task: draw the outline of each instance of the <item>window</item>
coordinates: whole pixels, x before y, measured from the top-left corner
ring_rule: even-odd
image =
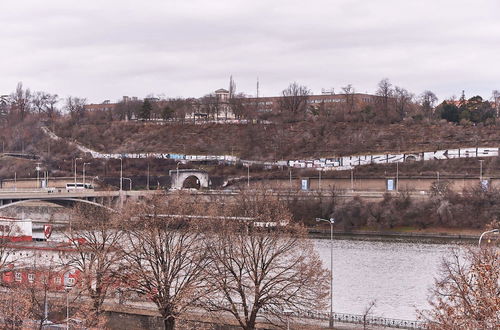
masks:
[[[28,280],[30,283],[34,282],[35,278],[35,275],[33,274],[28,274]]]
[[[60,283],[61,285],[61,278],[60,277],[56,277],[54,280],[54,283],[59,285]]]
[[[16,272],[15,275],[15,281],[21,281],[22,279],[22,273],[18,272]]]
[[[67,285],[72,286],[75,284],[75,279],[70,277],[67,279]]]

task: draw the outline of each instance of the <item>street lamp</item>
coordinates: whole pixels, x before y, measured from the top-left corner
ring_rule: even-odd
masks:
[[[120,156],[120,197],[121,195],[121,194],[123,186],[123,158],[124,157]]]
[[[250,185],[250,177],[249,172],[250,164],[247,164],[247,186],[249,189]]]
[[[287,320],[287,330],[290,330],[290,321],[289,323],[290,317],[293,313],[293,311],[291,310],[285,309],[284,311],[283,309],[283,314],[286,316]]]
[[[181,162],[177,162],[176,165],[176,184],[179,185],[179,164],[181,164]]]
[[[396,171],[396,192],[398,192],[399,184],[399,162],[396,162],[396,168],[397,166]]]
[[[499,229],[494,229],[492,230],[486,231],[481,234],[479,240],[478,245],[479,249],[481,247],[481,243],[483,236],[490,233],[494,233],[498,234],[500,231]]]
[[[78,187],[77,186],[77,169],[76,164],[77,166],[77,160],[82,160],[82,158],[74,158],[74,188]]]
[[[319,190],[321,190],[321,170],[322,172],[321,168],[318,172],[319,174],[318,189]]]
[[[333,226],[335,222],[335,219],[333,218],[328,219],[316,218],[316,221],[319,222],[323,221],[329,223],[330,225],[330,251],[331,263],[330,272],[331,270],[330,276],[331,274],[330,281],[330,313],[329,328],[333,328],[334,323],[333,312]]]
[[[123,177],[123,180],[129,180],[129,191],[133,190],[132,189],[132,179],[130,178]]]
[[[71,291],[72,287],[71,285],[67,285],[65,286],[66,296],[66,329],[69,330],[69,292]]]
[[[88,163],[84,162],[83,165],[83,169],[82,173],[83,177],[83,184],[85,188],[85,167],[86,165],[90,165],[92,163]]]
[[[37,179],[37,183],[36,188],[40,188],[39,172],[41,170],[41,166],[40,168],[41,163],[37,162],[39,163],[36,163]]]
[[[483,181],[482,177],[484,176],[482,174],[483,170],[482,172],[483,166],[482,167],[483,163],[484,160],[479,160],[480,164],[480,178],[479,176],[480,183],[482,186],[482,181]]]

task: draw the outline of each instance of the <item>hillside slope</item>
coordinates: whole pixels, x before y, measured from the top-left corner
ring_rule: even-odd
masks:
[[[235,125],[213,124],[204,125],[184,124],[169,124],[165,125],[131,122],[115,122],[105,125],[91,125],[69,126],[62,123],[56,126],[56,134],[71,140],[76,140],[84,145],[102,152],[164,152],[196,154],[233,154],[245,159],[262,160],[272,160],[367,154],[379,152],[403,152],[428,151],[469,146],[500,146],[500,132],[496,126],[459,126],[444,122],[433,124],[426,123],[381,125],[376,124],[303,122],[295,124],[247,125]]]

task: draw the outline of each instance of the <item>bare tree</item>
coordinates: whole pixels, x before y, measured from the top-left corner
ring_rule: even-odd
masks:
[[[34,264],[31,268],[32,273],[36,278],[36,279],[16,288],[16,291],[26,296],[30,312],[30,318],[37,322],[37,328],[41,330],[49,319],[48,307],[51,294],[58,290],[55,279],[61,275],[57,272],[61,270],[60,265],[51,264],[49,265],[38,265]],[[63,307],[54,300],[50,301],[51,311],[55,311],[62,312]]]
[[[292,82],[287,88],[282,91],[279,103],[281,111],[287,112],[293,115],[305,114],[308,99],[311,92],[306,86],[300,85],[296,82]]]
[[[266,318],[270,323],[285,322],[284,310],[296,310],[322,308],[328,295],[329,272],[323,268],[322,263],[311,242],[307,238],[306,232],[303,227],[291,223],[291,216],[284,205],[269,196],[257,196],[238,200],[226,214],[231,216],[238,215],[245,217],[233,218],[225,217],[212,224],[213,231],[209,235],[207,251],[208,249],[211,262],[204,275],[213,294],[204,298],[204,304],[209,311],[232,315],[243,329],[256,329],[258,318]]]
[[[48,119],[52,120],[54,115],[56,111],[55,105],[58,101],[58,95],[44,92],[38,91],[33,94],[32,101],[33,106],[35,111],[40,115],[45,114]]]
[[[127,232],[127,238],[123,248],[125,252],[124,259],[126,267],[124,273],[131,288],[154,302],[163,319],[166,330],[175,329],[176,320],[190,307],[194,306],[204,291],[202,273],[208,261],[203,244],[203,233],[199,220],[190,216],[203,214],[197,205],[186,202],[182,195],[167,199],[162,196],[157,196],[140,205],[131,205],[127,216],[128,221]]]
[[[9,270],[9,265],[11,265],[19,259],[12,259],[12,253],[11,253],[14,248],[12,244],[12,237],[18,236],[20,232],[20,228],[13,222],[7,221],[0,223],[0,275],[5,272]]]
[[[2,324],[2,329],[16,330],[25,329],[27,325],[23,324],[26,319],[28,319],[31,314],[31,302],[29,294],[26,290],[13,287],[6,287],[0,293],[0,321]]]
[[[393,96],[393,90],[392,85],[389,80],[388,78],[383,78],[378,84],[378,88],[376,92],[376,93],[380,98],[380,103],[383,111],[386,116],[389,113],[390,101]]]
[[[396,86],[393,91],[395,102],[397,112],[399,116],[400,120],[403,120],[407,115],[413,99],[414,95],[404,88]]]
[[[94,327],[103,315],[102,306],[110,291],[118,283],[120,262],[123,257],[120,245],[125,236],[124,231],[120,229],[117,216],[105,208],[80,204],[75,207],[71,215],[71,223],[65,234],[71,244],[72,251],[64,255],[64,264],[79,271],[81,275],[79,281],[82,289],[82,293],[88,295],[92,302],[89,319]]]
[[[64,109],[69,112],[70,116],[75,120],[77,121],[83,118],[85,113],[85,106],[87,102],[85,98],[74,97],[70,96],[66,98],[65,102]]]
[[[235,95],[230,99],[229,100],[229,105],[236,118],[240,119],[245,118],[247,119],[252,117],[251,115],[253,106],[252,108],[249,101],[245,94],[241,93],[236,95]]]
[[[14,93],[12,93],[10,97],[11,101],[11,106],[12,110],[16,112],[19,116],[20,120],[24,120],[29,113],[31,109],[32,95],[30,89],[24,89],[22,82],[19,82]]]
[[[350,84],[349,84],[346,86],[342,87],[342,89],[345,99],[345,103],[349,113],[351,113],[354,109],[355,104],[355,100],[354,95],[355,97],[355,91],[354,87]]]
[[[369,323],[368,319],[373,313],[373,311],[376,305],[376,300],[371,300],[364,309],[363,312],[362,317],[363,315],[363,329],[366,330]]]
[[[427,321],[429,329],[498,329],[500,325],[500,271],[500,256],[496,247],[487,247],[479,250],[471,249],[464,252],[454,251],[449,259],[443,260],[440,273],[436,281],[429,300],[432,310],[421,312],[421,316]]]
[[[434,109],[438,100],[437,96],[431,91],[427,90],[426,89],[419,97],[420,102],[424,116],[428,118],[430,118],[433,114]]]
[[[221,109],[221,103],[218,97],[214,94],[208,94],[201,98],[199,102],[200,104],[200,110],[205,113],[206,113],[209,118],[211,117],[215,119],[219,118],[219,113]]]

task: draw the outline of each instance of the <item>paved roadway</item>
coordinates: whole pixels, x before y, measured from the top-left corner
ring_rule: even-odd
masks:
[[[15,190],[11,189],[0,189],[0,200],[5,200],[46,199],[56,199],[79,198],[79,199],[109,197],[120,197],[120,191],[97,191],[92,189],[80,190],[52,189],[29,189],[23,190],[19,189]],[[383,198],[387,191],[340,191],[334,192],[327,190],[318,191],[314,190],[310,191],[303,191],[271,190],[265,191],[272,195],[278,195],[283,197],[290,196],[294,196],[298,195],[305,198],[312,197],[330,197],[335,196],[345,198],[353,197],[357,196],[362,198],[371,199]],[[208,195],[233,196],[239,194],[240,190],[200,190],[186,189],[189,193],[201,195]],[[131,191],[122,191],[123,197],[134,197],[152,195],[164,190],[133,190]],[[428,196],[428,193],[424,191],[410,191],[410,196],[416,198],[423,198]],[[391,194],[397,194],[397,192],[391,192]]]

